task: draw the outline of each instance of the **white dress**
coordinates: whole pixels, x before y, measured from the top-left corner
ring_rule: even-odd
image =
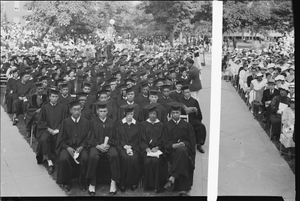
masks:
[[[294,143],[293,138],[295,119],[295,114],[290,107],[287,107],[284,111],[282,117],[282,122],[283,126],[282,128],[282,132],[280,136],[280,141],[284,146],[285,148],[294,147],[295,147],[295,141]]]

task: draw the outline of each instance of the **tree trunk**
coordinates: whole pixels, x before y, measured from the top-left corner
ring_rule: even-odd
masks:
[[[182,45],[183,39],[183,34],[181,29],[179,36],[179,41]]]
[[[169,37],[169,41],[172,47],[173,47],[174,37],[175,30],[174,29],[170,31]]]

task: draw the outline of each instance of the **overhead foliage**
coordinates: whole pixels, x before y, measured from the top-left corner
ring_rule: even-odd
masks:
[[[274,0],[272,1],[224,1],[223,14],[223,32],[226,33],[241,31],[250,31],[254,33],[262,32],[264,30],[273,30],[280,31],[287,30],[293,28],[292,2],[288,0],[282,1]]]

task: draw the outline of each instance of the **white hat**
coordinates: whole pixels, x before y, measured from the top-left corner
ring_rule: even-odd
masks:
[[[278,80],[284,81],[285,79],[283,75],[278,75],[277,77],[276,75],[275,81],[280,81]]]
[[[261,72],[257,73],[256,77],[257,76],[258,77],[262,77],[263,75]]]
[[[287,66],[282,66],[281,68],[281,72],[283,72],[289,69]]]
[[[274,68],[275,66],[275,64],[274,63],[270,63],[269,65],[268,63],[268,68]]]
[[[290,83],[288,87],[291,88],[295,88],[295,83],[293,82],[291,83]]]

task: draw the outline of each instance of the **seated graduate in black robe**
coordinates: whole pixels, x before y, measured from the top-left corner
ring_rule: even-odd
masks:
[[[195,152],[196,142],[195,137],[194,130],[191,124],[181,119],[180,119],[182,104],[175,102],[169,103],[171,111],[171,119],[165,125],[165,131],[164,144],[166,151],[168,160],[171,164],[170,173],[171,175],[169,179],[164,188],[168,190],[174,190],[175,182],[178,181],[178,190],[180,191],[180,195],[187,195],[189,190],[190,190],[193,182],[193,176],[195,160]]]
[[[47,96],[44,92],[43,84],[40,82],[39,82],[35,84],[36,88],[36,92],[32,94],[29,98],[29,102],[27,106],[26,117],[25,121],[27,134],[27,138],[31,137],[31,127],[33,122],[38,120],[38,116],[40,112],[42,106],[48,101],[48,97]]]
[[[49,95],[49,102],[42,106],[38,122],[38,128],[36,137],[38,141],[37,150],[37,156],[36,156],[38,164],[42,164],[43,160],[47,160],[48,164],[48,173],[51,174],[54,172],[53,159],[52,155],[55,153],[55,145],[58,134],[60,130],[61,122],[65,119],[66,115],[64,110],[64,106],[58,103],[58,95],[59,91],[56,89],[51,89]]]
[[[94,116],[94,117],[98,117],[97,108],[97,104],[100,103],[105,103],[107,106],[108,112],[107,117],[112,119],[114,122],[117,121],[117,109],[112,107],[112,106],[108,104],[110,103],[107,103],[107,97],[108,99],[107,90],[101,90],[97,92],[97,96],[98,98],[97,102],[93,104],[93,109],[92,109]]]
[[[156,90],[150,90],[149,94],[149,98],[150,104],[156,104],[157,119],[161,122],[164,123],[166,123],[168,120],[167,116],[168,114],[164,106],[163,106],[159,103],[157,103],[158,99],[158,93],[160,93]],[[145,121],[149,116],[147,109],[143,108],[145,116]]]
[[[182,81],[177,81],[175,85],[175,90],[170,93],[170,98],[177,102],[181,102],[179,100],[183,95],[181,88],[182,86]]]
[[[86,186],[85,178],[88,156],[86,149],[87,149],[90,132],[90,122],[86,119],[81,117],[81,104],[79,100],[75,100],[70,103],[70,110],[71,116],[63,120],[60,131],[57,137],[56,146],[56,154],[58,155],[57,162],[57,183],[62,184],[65,191],[71,191],[71,182],[74,166],[79,163],[80,167],[79,180],[79,186],[81,190],[85,191],[87,187]],[[78,158],[74,159],[74,154],[79,154]]]
[[[111,118],[107,117],[108,111],[107,104],[98,102],[100,103],[95,103],[98,116],[91,121],[91,137],[88,143],[90,146],[88,162],[86,178],[89,179],[89,192],[91,195],[95,195],[96,179],[96,173],[99,160],[107,158],[109,159],[110,163],[111,178],[110,193],[112,195],[116,194],[117,189],[115,184],[120,182],[120,162],[118,154],[116,147],[116,143],[114,122]],[[101,171],[107,171],[106,169]]]
[[[19,73],[18,69],[16,69],[12,71],[13,77],[9,79],[8,80],[6,86],[5,102],[7,106],[7,111],[9,114],[12,113],[13,94],[14,90],[15,92],[16,85],[19,79],[20,79],[19,74]]]
[[[109,83],[111,91],[110,95],[111,99],[115,99],[113,100],[117,101],[118,96],[120,92],[119,91],[116,87],[117,86],[116,79],[117,78],[111,78],[109,81]]]
[[[126,93],[127,85],[125,84],[121,84],[118,86],[119,94],[117,98],[117,102],[118,106],[119,107],[125,104],[127,99]]]
[[[94,119],[94,116],[92,110],[86,107],[87,95],[87,93],[81,92],[80,92],[76,94],[76,99],[80,101],[81,105],[81,117],[85,118],[90,121],[91,121],[93,117]]]
[[[137,104],[131,105],[125,105],[121,108],[124,109],[125,117],[121,119],[117,128],[116,132],[116,136],[118,141],[117,146],[118,153],[120,157],[121,170],[120,187],[121,192],[125,192],[126,185],[130,185],[132,191],[136,190],[138,182],[140,178],[141,170],[140,151],[140,144],[141,134],[142,130],[141,123],[135,120],[134,115],[134,110]]]
[[[166,109],[167,113],[169,113],[170,109],[170,105],[167,104],[174,101],[171,97],[170,99],[170,87],[172,86],[168,85],[163,85],[162,87],[161,85],[162,95],[163,96],[159,97],[158,102],[159,103],[163,105]]]
[[[27,71],[26,71],[21,74],[20,79],[16,82],[16,86],[13,92],[12,113],[13,111],[13,125],[16,125],[18,122],[18,117],[21,113],[22,110],[24,114],[26,113],[26,109],[29,97],[29,93],[32,87],[32,83],[29,79],[30,77],[30,73]]]
[[[96,102],[96,95],[91,94],[91,83],[86,82],[84,83],[83,84],[83,90],[82,88],[83,92],[84,92],[88,94],[87,97],[86,107],[90,109],[92,109],[93,104]]]
[[[145,190],[152,189],[157,193],[161,192],[163,190],[163,186],[167,180],[168,174],[168,166],[165,154],[163,153],[165,152],[163,143],[164,129],[164,125],[157,117],[157,108],[158,103],[148,104],[145,108],[148,109],[149,117],[146,121],[142,122],[142,130],[143,128],[141,143],[141,151],[143,159],[143,184]],[[158,150],[164,154],[159,155],[159,158],[152,156],[147,156],[148,152],[157,153]]]
[[[134,119],[139,122],[143,122],[144,120],[144,115],[142,107],[134,102],[135,93],[133,88],[131,87],[126,89],[126,95],[127,99],[125,103],[120,107],[118,111],[118,120],[122,120],[124,116],[125,112],[125,108],[123,107],[121,107],[127,105],[131,105],[135,104],[134,111]]]
[[[70,116],[69,108],[69,104],[73,99],[69,93],[69,87],[68,83],[62,83],[60,86],[60,90],[59,94],[58,103],[62,104],[63,106],[64,104],[64,109],[68,116]]]
[[[149,97],[149,89],[148,82],[142,82],[140,83],[141,89],[141,93],[136,97],[135,98],[135,102],[141,106],[142,107],[143,107],[149,104],[150,103],[149,99],[148,95]]]
[[[178,101],[184,105],[184,110],[182,110],[182,114],[184,115],[188,114],[189,119],[189,123],[193,126],[195,133],[197,149],[200,153],[204,153],[204,151],[202,147],[204,145],[206,137],[206,129],[204,125],[202,123],[202,114],[198,101],[192,97],[191,98],[191,93],[188,85],[182,87],[183,95]]]

